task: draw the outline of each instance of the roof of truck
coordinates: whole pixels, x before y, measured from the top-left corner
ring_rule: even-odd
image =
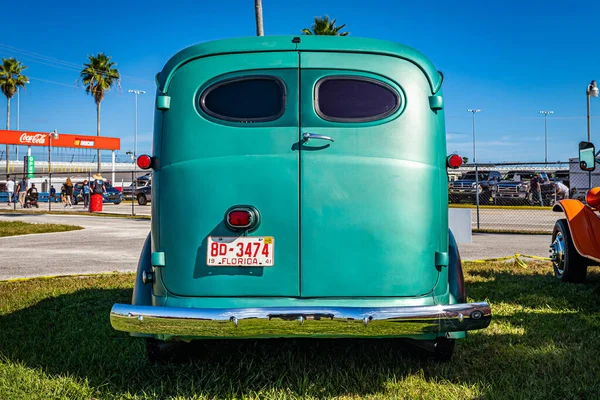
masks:
[[[224,39],[200,43],[184,49],[173,56],[165,65],[162,71],[157,76],[158,89],[164,93],[168,87],[171,78],[175,70],[184,64],[195,59],[210,56],[241,53],[294,51],[323,51],[378,54],[398,57],[410,61],[421,69],[429,81],[432,93],[436,93],[439,89],[443,80],[443,76],[426,56],[413,48],[394,42],[369,38],[309,35],[301,36],[265,36]],[[294,38],[298,38],[300,43],[293,43]]]

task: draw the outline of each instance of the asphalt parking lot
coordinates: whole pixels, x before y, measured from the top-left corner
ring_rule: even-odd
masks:
[[[16,220],[33,223],[57,223],[83,226],[84,230],[57,233],[37,234],[6,237],[0,238],[0,258],[3,262],[0,271],[0,280],[25,277],[120,271],[135,272],[142,245],[150,230],[150,219],[95,217],[90,215],[0,214],[0,220]],[[509,256],[517,253],[547,257],[550,235],[527,235],[474,233],[472,244],[459,244],[462,260],[471,260]],[[138,207],[149,211],[150,207]],[[123,206],[111,206],[117,209]]]

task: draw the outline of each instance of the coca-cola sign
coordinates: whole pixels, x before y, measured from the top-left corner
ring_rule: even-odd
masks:
[[[19,139],[21,143],[33,144],[44,145],[46,142],[46,135],[42,134],[31,134],[23,133],[20,137],[20,139]]]

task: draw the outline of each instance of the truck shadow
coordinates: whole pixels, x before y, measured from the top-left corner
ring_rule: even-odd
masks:
[[[495,274],[490,281],[470,283],[468,296],[485,292],[497,313],[490,327],[459,342],[452,363],[440,364],[425,358],[423,353],[401,341],[388,339],[354,340],[299,339],[255,340],[219,340],[199,342],[179,348],[179,362],[154,366],[145,359],[144,341],[113,330],[109,322],[109,312],[113,303],[130,301],[131,289],[104,290],[91,288],[52,298],[47,298],[30,307],[0,315],[0,351],[6,362],[21,363],[31,369],[40,369],[52,378],[69,375],[115,398],[134,396],[139,393],[155,393],[158,398],[205,396],[209,398],[245,397],[268,391],[298,397],[356,396],[378,394],[385,397],[393,390],[401,390],[406,381],[422,380],[421,390],[435,390],[442,382],[458,399],[477,387],[480,395],[491,396],[519,392],[525,379],[530,390],[540,389],[540,397],[546,389],[558,398],[574,396],[565,392],[571,387],[570,376],[577,374],[580,383],[593,382],[579,393],[584,396],[598,389],[595,374],[600,351],[593,341],[598,328],[598,311],[584,301],[579,314],[560,306],[562,298],[543,297],[553,308],[541,314],[528,310],[543,300],[521,294],[517,301],[523,302],[523,310],[512,315],[504,315],[499,304],[508,301],[514,304],[516,293],[497,291],[497,285],[505,284],[503,274]],[[555,367],[556,375],[550,377],[538,371]],[[540,292],[550,294],[547,281],[538,286]],[[596,291],[590,302],[599,300],[600,294]],[[600,282],[596,277],[589,290]],[[559,372],[569,367],[569,374]]]

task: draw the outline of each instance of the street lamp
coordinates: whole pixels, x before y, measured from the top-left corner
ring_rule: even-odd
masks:
[[[17,86],[17,118],[16,131],[20,130],[20,86]],[[18,161],[19,158],[18,151],[19,148],[17,144],[15,147],[16,151],[16,160]],[[31,146],[28,146],[28,156],[31,156]],[[25,84],[29,84],[31,82],[26,80]]]
[[[134,150],[133,155],[135,160],[137,157],[137,121],[138,99],[138,95],[143,94],[147,93],[146,92],[142,90],[128,90],[128,93],[133,93],[135,96],[135,114],[134,135]]]
[[[482,111],[479,109],[468,109],[467,111],[472,113],[473,117],[472,121],[473,131],[473,163],[477,162],[476,161],[476,143],[475,118],[475,114]]]
[[[591,127],[590,106],[590,97],[598,97],[599,93],[599,89],[598,88],[595,80],[592,80],[590,84],[588,86],[586,91],[587,99],[587,141],[590,142],[591,140]]]
[[[475,178],[476,176],[475,185],[476,208],[477,216],[477,228],[480,229],[479,206],[479,193],[478,170],[478,166],[476,162],[476,141],[475,118],[475,114],[482,111],[479,109],[468,109],[467,111],[472,113],[473,138],[473,162],[475,165]]]
[[[545,126],[545,163],[549,162],[548,161],[548,145],[547,126],[547,115],[555,113],[552,111],[545,111],[543,110],[538,112],[541,114],[544,114]]]
[[[591,143],[591,126],[590,105],[590,99],[593,95],[593,97],[598,97],[599,93],[599,89],[598,88],[595,80],[592,80],[588,86],[586,91],[587,103],[587,141]],[[592,184],[592,172],[588,170],[588,185],[591,190]]]

